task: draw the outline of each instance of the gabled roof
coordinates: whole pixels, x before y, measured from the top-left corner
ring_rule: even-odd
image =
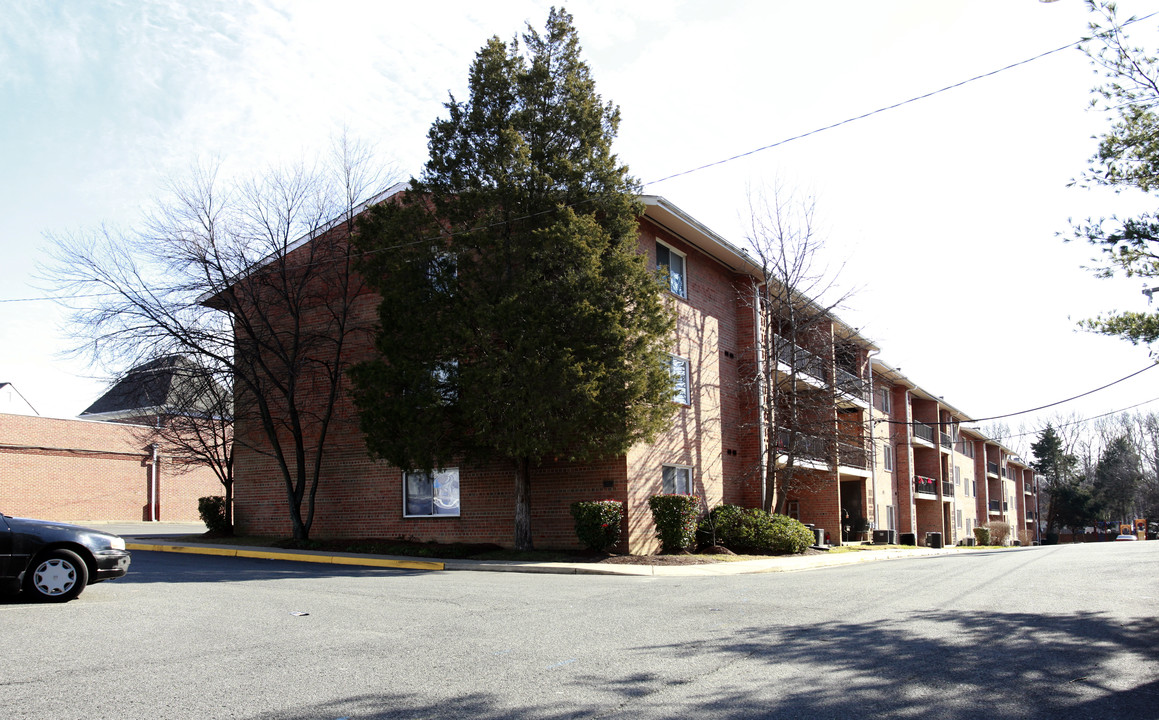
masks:
[[[83,418],[97,416],[108,418],[148,415],[167,411],[175,408],[208,410],[212,401],[207,401],[204,407],[197,407],[200,403],[195,399],[193,408],[188,407],[190,398],[196,398],[199,394],[197,385],[205,380],[204,370],[194,361],[184,355],[172,355],[157,359],[132,369],[97,400],[79,415]]]
[[[0,412],[12,414],[29,414],[39,416],[39,413],[11,382],[0,382]]]

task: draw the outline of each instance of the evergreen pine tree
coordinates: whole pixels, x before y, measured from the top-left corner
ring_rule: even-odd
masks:
[[[672,408],[672,379],[663,360],[674,319],[662,289],[637,248],[638,186],[610,149],[619,121],[618,109],[598,97],[568,13],[552,8],[543,35],[530,28],[523,38],[525,48],[493,38],[479,51],[469,73],[469,100],[447,102],[448,117],[435,121],[429,132],[429,161],[398,202],[381,204],[367,213],[358,238],[364,275],[381,296],[378,356],[353,370],[355,397],[370,453],[404,469],[429,470],[464,459],[502,459],[510,464],[515,482],[515,547],[531,549],[530,480],[532,468],[546,458],[591,459],[618,455],[666,427]]]

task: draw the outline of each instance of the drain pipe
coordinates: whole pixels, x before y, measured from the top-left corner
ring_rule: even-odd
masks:
[[[877,464],[876,459],[878,448],[875,435],[875,426],[874,407],[875,391],[873,379],[872,358],[881,351],[872,350],[867,353],[868,376],[869,384],[869,434],[872,450],[870,455],[871,461],[871,489],[873,500],[873,530],[880,529],[879,520],[878,498],[876,488]]]
[[[768,481],[767,472],[768,464],[767,455],[769,448],[766,435],[765,408],[765,347],[761,320],[760,289],[766,283],[757,283],[754,288],[754,320],[756,336],[758,410],[759,474],[761,485],[761,507],[763,511],[767,504],[767,491]]]
[[[159,500],[158,496],[159,474],[159,454],[158,445],[155,443],[151,445],[152,451],[152,461],[150,471],[150,521],[155,522],[159,521]]]

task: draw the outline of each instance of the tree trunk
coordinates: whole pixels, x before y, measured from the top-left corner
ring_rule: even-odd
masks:
[[[526,458],[520,458],[516,461],[515,476],[515,549],[523,551],[529,551],[533,549],[531,528],[530,487],[530,461]]]

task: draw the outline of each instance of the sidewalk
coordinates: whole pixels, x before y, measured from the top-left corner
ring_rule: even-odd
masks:
[[[129,550],[168,552],[372,567],[435,571],[468,571],[643,576],[713,576],[797,571],[896,559],[973,552],[969,549],[945,548],[915,548],[859,551],[801,556],[781,556],[742,561],[691,565],[652,565],[499,561],[424,559],[410,557],[269,548],[181,542],[179,537],[204,532],[204,527],[197,523],[92,523],[93,528],[123,535]]]

